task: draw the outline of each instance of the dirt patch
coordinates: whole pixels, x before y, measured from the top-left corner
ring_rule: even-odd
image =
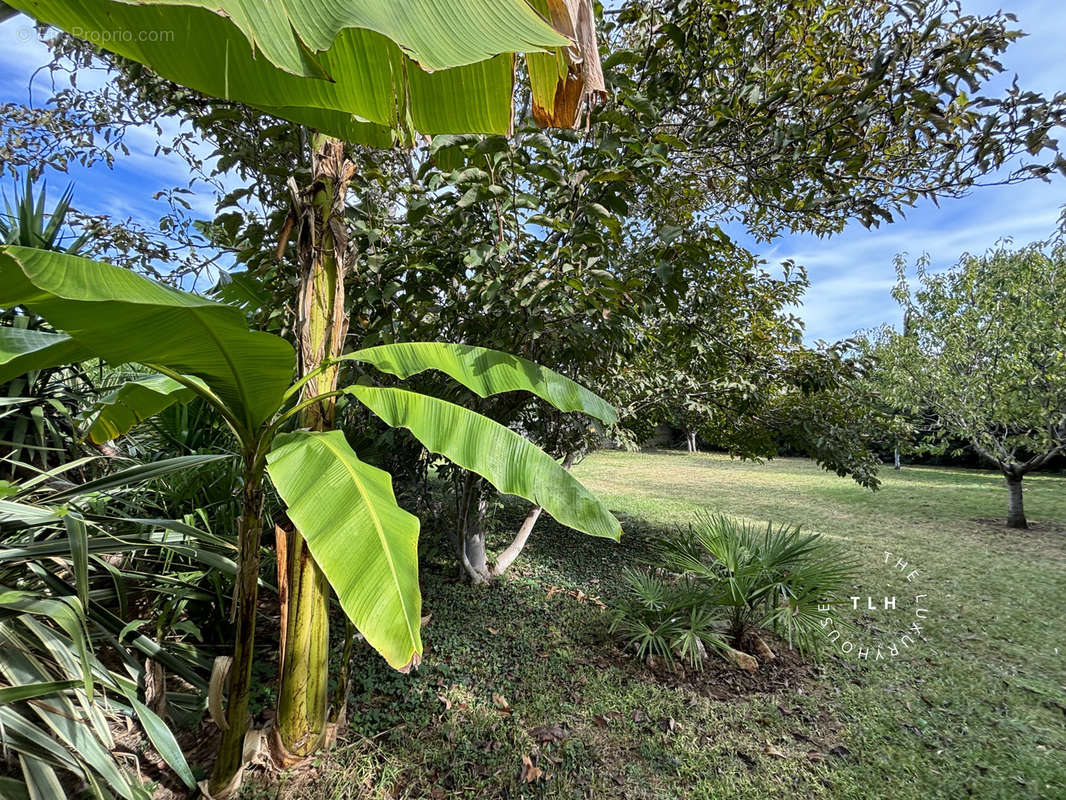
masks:
[[[1060,536],[1066,533],[1066,527],[1057,522],[1028,521],[1029,528],[1023,529],[1009,528],[1003,518],[975,518],[971,520],[983,528],[991,529],[995,532],[1010,536],[1013,538],[1031,536],[1038,536],[1042,534],[1056,534]]]
[[[631,653],[615,646],[610,648],[615,662],[625,664],[628,671],[641,680],[653,681],[665,687],[676,689],[685,689],[721,701],[740,701],[752,695],[793,692],[799,687],[811,683],[817,669],[810,659],[806,658],[778,637],[768,631],[760,631],[761,637],[775,654],[773,660],[760,659],[757,671],[753,673],[743,670],[715,654],[709,654],[699,670],[678,662],[671,666],[660,661],[642,662]],[[748,653],[755,648],[742,647]]]

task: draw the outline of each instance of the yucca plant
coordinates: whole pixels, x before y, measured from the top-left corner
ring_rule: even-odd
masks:
[[[165,594],[171,602],[188,589],[187,575],[150,566],[162,559],[180,559],[187,569],[204,568],[236,574],[231,545],[176,521],[113,517],[124,493],[138,492],[145,481],[192,469],[218,457],[193,456],[128,467],[85,484],[71,485],[64,478],[91,458],[39,473],[19,484],[0,482],[0,636],[0,722],[2,755],[10,764],[0,782],[0,797],[57,798],[85,791],[97,798],[147,799],[150,795],[129,764],[116,756],[108,719],[121,714],[136,718],[158,753],[190,789],[195,786],[193,775],[163,717],[203,708],[209,662],[189,648],[166,646],[137,631],[144,619],[128,622],[120,614],[127,591]],[[200,693],[165,696],[163,674],[178,675]],[[119,670],[106,667],[93,651],[104,646],[123,661]],[[146,684],[155,680],[154,698]],[[111,514],[97,513],[105,506]]]
[[[0,686],[0,725],[4,730],[5,758],[18,760],[22,778],[0,777],[0,796],[7,798],[57,798],[71,796],[69,789],[83,790],[100,799],[118,796],[130,800],[151,798],[148,789],[111,752],[115,746],[108,724],[108,716],[124,714],[137,718],[158,752],[187,784],[194,785],[192,773],[166,723],[139,698],[137,681],[107,668],[92,654],[82,607],[75,597],[54,598],[44,593],[14,590],[0,583],[0,676],[6,686]]]
[[[57,202],[50,210],[46,208],[47,198],[47,183],[43,181],[38,191],[32,174],[28,171],[24,176],[21,190],[16,182],[13,188],[13,202],[8,200],[6,191],[3,195],[5,211],[0,218],[0,243],[77,254],[82,252],[89,240],[89,232],[76,235],[69,230],[69,216],[73,194],[73,184],[68,185]]]
[[[91,389],[80,370],[64,368],[46,369],[32,371],[0,386],[0,446],[9,448],[16,458],[28,460],[44,469],[70,459],[77,451],[73,417]],[[54,207],[47,208],[47,184],[43,183],[38,187],[32,174],[26,171],[21,189],[17,181],[13,187],[13,201],[3,192],[4,211],[0,216],[0,244],[18,245],[74,254],[81,252],[89,240],[88,234],[75,235],[68,224],[74,187],[69,184]],[[16,315],[12,309],[0,315],[0,324],[24,328],[40,328],[42,320],[34,316]]]

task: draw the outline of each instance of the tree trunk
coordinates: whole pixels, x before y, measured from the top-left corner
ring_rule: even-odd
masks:
[[[263,498],[263,467],[255,453],[247,453],[245,457],[245,470],[242,494],[242,515],[239,522],[238,570],[235,589],[234,610],[236,624],[233,659],[230,670],[230,684],[226,714],[227,729],[223,730],[217,757],[209,782],[209,790],[212,797],[223,798],[233,796],[239,786],[243,767],[244,744],[249,722],[248,708],[254,647],[254,634],[257,605],[257,589],[259,569],[259,550],[262,522]]]
[[[301,274],[296,329],[301,377],[315,371],[327,359],[341,355],[348,324],[344,311],[344,284],[347,243],[345,201],[348,184],[354,172],[354,165],[345,159],[343,141],[318,135],[314,137],[311,186],[299,192],[291,181]],[[283,614],[286,626],[283,636],[276,725],[272,745],[275,760],[286,765],[302,760],[324,746],[327,731],[329,614],[330,585],[316,563],[298,529],[288,536],[286,551],[287,606]],[[314,431],[332,430],[336,400],[328,398],[301,411],[300,427]],[[324,370],[303,387],[302,400],[336,390],[338,370],[334,367]]]
[[[687,452],[694,453],[698,451],[697,446],[697,433],[690,431],[686,432]]]
[[[894,470],[900,470],[901,468],[900,453],[898,447],[894,447]]]
[[[459,557],[465,572],[475,584],[485,584],[492,578],[487,559],[483,521],[488,505],[482,479],[474,473],[468,471],[464,478],[459,521]]]
[[[1016,473],[1006,473],[1005,477],[1009,494],[1008,513],[1007,523],[1010,528],[1026,529],[1028,525],[1024,514],[1022,486],[1022,476]]]
[[[497,559],[493,569],[493,574],[498,577],[505,572],[521,552],[543,510],[540,505],[533,505],[529,511],[513,541],[508,547]]]
[[[498,577],[505,572],[522,551],[543,509],[540,505],[533,505],[529,511],[513,541],[498,557],[492,570],[492,575]],[[567,454],[562,463],[562,467],[569,471],[573,464],[575,458],[575,454]]]

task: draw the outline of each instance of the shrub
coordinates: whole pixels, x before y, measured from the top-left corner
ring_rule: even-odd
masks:
[[[695,524],[669,538],[655,539],[655,571],[626,571],[627,593],[614,612],[610,629],[643,658],[653,655],[669,660],[682,653],[696,667],[711,644],[739,664],[735,651],[753,648],[758,657],[773,658],[773,654],[758,635],[759,628],[771,629],[802,653],[817,651],[822,616],[817,608],[855,577],[855,563],[840,546],[819,535],[801,533],[799,526],[766,524],[765,529],[718,514],[701,516]]]
[[[148,800],[150,793],[125,756],[117,755],[110,725],[119,715],[138,719],[148,741],[191,790],[195,778],[165,720],[199,717],[207,684],[204,657],[174,640],[199,633],[185,612],[190,598],[207,593],[196,584],[211,573],[234,573],[237,567],[226,556],[232,545],[182,522],[119,516],[123,509],[137,514],[139,501],[150,495],[143,482],[217,461],[218,456],[188,456],[129,467],[80,485],[65,484],[76,462],[46,472],[22,465],[38,474],[19,485],[0,479],[0,798],[55,798],[70,796]],[[137,598],[137,612],[153,617],[160,642],[138,631],[148,619],[125,620],[123,614],[130,596]],[[167,673],[183,679],[195,692],[165,692]]]
[[[672,578],[662,573],[625,569],[626,590],[621,601],[613,611],[609,631],[624,641],[626,647],[633,647],[641,659],[658,658],[671,665],[677,656],[699,669],[708,649],[721,649],[726,645],[721,632],[721,614],[709,601],[702,587],[689,577]]]

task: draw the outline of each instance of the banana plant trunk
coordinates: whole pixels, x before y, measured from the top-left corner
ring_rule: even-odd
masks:
[[[343,305],[347,242],[345,218],[345,196],[355,166],[344,158],[344,143],[332,137],[314,136],[311,185],[300,191],[290,178],[297,249],[301,272],[296,330],[301,377],[315,371],[327,359],[341,355],[348,324]],[[328,721],[329,584],[311,554],[301,533],[294,529],[281,544],[285,564],[279,563],[279,589],[284,583],[278,705],[272,748],[275,759],[284,764],[297,763],[326,745]],[[331,397],[306,408],[301,414],[300,427],[315,431],[325,431],[333,429],[335,400]],[[337,385],[337,368],[325,369],[303,387],[303,398],[334,392]]]
[[[256,452],[246,452],[244,456],[245,471],[242,492],[242,513],[239,523],[239,541],[238,570],[234,603],[235,633],[234,653],[229,671],[228,705],[226,711],[226,727],[222,732],[221,742],[209,782],[209,792],[212,797],[230,797],[238,788],[243,770],[245,739],[249,721],[249,699],[253,658],[259,564],[259,552],[262,524],[263,502],[263,465]]]

